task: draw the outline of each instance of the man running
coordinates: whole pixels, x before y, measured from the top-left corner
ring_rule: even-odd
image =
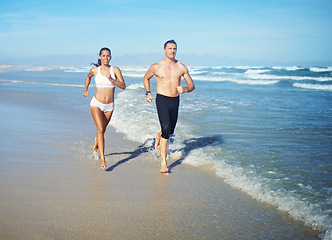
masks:
[[[150,79],[154,76],[156,76],[157,84],[157,88],[156,103],[159,120],[161,128],[161,131],[155,134],[155,149],[160,150],[161,160],[161,172],[165,173],[169,172],[166,159],[169,146],[169,136],[174,133],[174,130],[177,122],[179,103],[179,93],[187,93],[193,91],[195,88],[193,81],[189,74],[187,67],[176,59],[175,58],[177,50],[177,43],[173,40],[169,40],[164,45],[164,50],[165,58],[157,63],[151,65],[149,69],[145,74],[143,81],[146,92],[146,99],[148,102],[152,102],[152,95],[150,91]],[[181,77],[183,77],[187,85],[184,87],[180,85]]]

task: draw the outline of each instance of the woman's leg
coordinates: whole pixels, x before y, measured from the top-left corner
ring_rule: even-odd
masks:
[[[113,111],[107,112],[106,113],[102,112],[99,108],[94,106],[90,106],[90,110],[93,118],[96,125],[97,133],[94,149],[99,149],[101,162],[101,166],[102,168],[106,168],[106,164],[105,160],[104,149],[105,144],[104,143],[104,134],[106,130],[106,128],[111,118]]]
[[[104,126],[103,124],[104,134],[105,134],[107,126],[111,118],[113,111],[108,112],[104,113],[105,117],[106,117],[107,121],[106,120]],[[98,148],[97,136],[95,139],[95,143],[93,147],[93,151],[96,152],[97,152]]]

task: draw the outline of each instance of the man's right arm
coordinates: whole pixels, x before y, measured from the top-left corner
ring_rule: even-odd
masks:
[[[153,70],[153,65],[151,65],[149,69],[145,74],[143,80],[144,87],[147,94],[146,95],[146,101],[151,102],[152,102],[152,95],[150,91],[150,80],[155,74]]]

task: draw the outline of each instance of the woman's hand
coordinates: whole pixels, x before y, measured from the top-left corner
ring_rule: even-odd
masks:
[[[111,74],[108,78],[110,82],[111,81],[113,84],[113,81],[117,81],[111,77]]]
[[[89,95],[88,91],[84,91],[83,96],[86,97]]]

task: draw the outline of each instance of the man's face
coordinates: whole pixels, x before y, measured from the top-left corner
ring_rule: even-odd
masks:
[[[177,45],[173,43],[169,43],[165,46],[167,47],[164,49],[165,56],[172,59],[175,58],[176,53],[177,49]]]

